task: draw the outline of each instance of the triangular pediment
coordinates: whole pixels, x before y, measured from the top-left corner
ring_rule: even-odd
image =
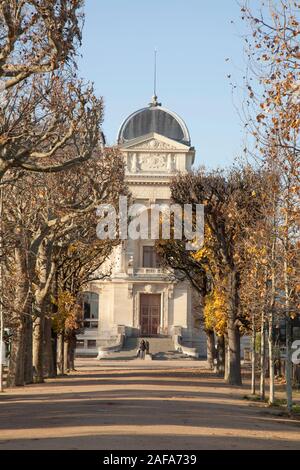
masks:
[[[189,146],[178,142],[173,140],[169,138],[156,133],[151,133],[140,137],[133,139],[126,143],[123,143],[120,147],[125,150],[154,151],[166,150],[173,151],[181,151],[188,152],[190,148]]]

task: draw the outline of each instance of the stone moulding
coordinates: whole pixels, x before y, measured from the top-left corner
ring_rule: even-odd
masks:
[[[180,352],[183,354],[193,358],[198,359],[199,358],[199,354],[197,350],[197,348],[189,347],[184,345],[181,334],[181,328],[179,327],[174,327],[173,340],[175,350]]]
[[[106,358],[110,356],[110,354],[121,351],[124,345],[126,335],[125,331],[125,327],[121,326],[118,326],[118,331],[117,340],[114,344],[107,346],[103,346],[98,348],[98,354],[97,359],[100,360],[104,358]]]

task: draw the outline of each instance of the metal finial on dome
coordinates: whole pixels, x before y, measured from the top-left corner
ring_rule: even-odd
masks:
[[[153,95],[152,100],[149,105],[150,105],[150,107],[162,106],[160,105],[162,104],[158,102],[158,98],[157,95]]]
[[[153,90],[153,95],[152,100],[150,104],[150,107],[157,106],[161,106],[161,103],[158,102],[158,98],[156,93],[157,77],[157,51],[155,48],[154,53],[154,74],[153,79],[154,77]]]
[[[156,92],[157,76],[157,51],[155,48],[154,53],[154,85],[153,92],[154,92],[153,94],[155,98],[156,96]]]

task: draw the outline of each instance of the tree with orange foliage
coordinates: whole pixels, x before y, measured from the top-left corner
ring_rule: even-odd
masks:
[[[266,167],[276,171],[280,179],[280,195],[278,202],[276,235],[281,255],[277,258],[283,274],[281,282],[272,288],[274,292],[278,288],[284,293],[286,332],[286,377],[287,409],[292,411],[292,364],[291,360],[292,316],[299,315],[297,286],[300,275],[299,268],[299,222],[300,200],[300,67],[300,50],[299,46],[300,30],[300,3],[292,0],[283,0],[279,3],[272,1],[268,3],[268,8],[262,1],[259,15],[253,12],[248,1],[242,8],[242,14],[250,28],[251,36],[246,38],[246,46],[251,72],[246,84],[249,94],[249,111],[247,124],[256,141],[255,157]]]
[[[240,342],[241,328],[245,319],[241,314],[239,302],[240,282],[240,273],[244,263],[243,240],[249,233],[256,222],[263,217],[261,210],[261,199],[265,189],[263,175],[247,166],[241,169],[233,168],[227,173],[219,171],[208,173],[202,171],[176,176],[171,185],[172,201],[182,206],[187,203],[194,204],[204,204],[205,214],[205,224],[208,228],[204,246],[198,253],[186,252],[182,241],[161,242],[162,255],[169,266],[185,273],[195,287],[205,295],[212,290],[211,285],[219,292],[221,285],[226,299],[226,308],[223,313],[226,323],[226,335],[228,339],[228,346],[226,378],[229,383],[237,385],[241,384],[240,351]],[[220,312],[219,308],[214,311]]]

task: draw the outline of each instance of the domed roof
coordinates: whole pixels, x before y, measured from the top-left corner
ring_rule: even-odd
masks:
[[[141,109],[133,113],[128,117],[125,120],[121,126],[118,136],[118,143],[120,144],[125,143],[131,140],[153,132],[187,145],[190,146],[190,137],[189,132],[185,123],[177,114],[162,107],[155,96],[149,106]]]

